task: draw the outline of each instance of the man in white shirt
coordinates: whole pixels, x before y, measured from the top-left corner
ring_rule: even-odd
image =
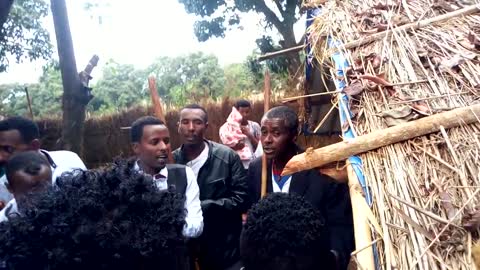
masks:
[[[45,156],[50,165],[52,172],[52,183],[54,183],[57,177],[63,173],[77,169],[85,170],[86,168],[84,164],[77,154],[69,151],[54,151],[50,152],[40,149],[41,146],[39,130],[37,125],[32,120],[21,117],[12,117],[0,121],[0,206],[5,204],[13,199],[13,195],[7,190],[6,185],[5,166],[8,160],[13,154],[28,151],[37,151]]]
[[[200,236],[203,230],[203,217],[199,197],[199,188],[197,183],[197,179],[192,169],[183,165],[173,164],[167,164],[169,158],[170,148],[170,138],[169,131],[165,124],[157,118],[151,116],[148,116],[137,119],[131,126],[131,140],[133,150],[137,157],[137,161],[135,162],[134,169],[152,177],[156,185],[160,190],[173,189],[177,192],[185,195],[186,223],[183,232],[185,237],[194,238]]]

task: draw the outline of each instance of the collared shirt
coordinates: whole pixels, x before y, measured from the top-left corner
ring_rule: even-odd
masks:
[[[196,177],[198,177],[199,172],[207,160],[208,158],[209,151],[209,147],[207,143],[205,142],[204,141],[205,146],[203,150],[198,157],[186,163],[186,166],[190,167],[193,171]]]
[[[187,210],[187,214],[185,219],[186,223],[183,229],[183,234],[185,237],[194,238],[199,237],[203,231],[203,216],[200,203],[199,196],[199,189],[196,176],[190,167],[185,166],[186,173],[187,179],[187,185],[185,193],[186,200],[185,201],[185,209]],[[156,185],[159,190],[166,190],[168,187],[167,179],[168,181],[168,169],[165,167],[160,170],[160,172],[152,176]],[[134,169],[144,174],[148,175],[147,173],[143,172],[139,166],[137,161],[134,166]]]
[[[86,170],[86,167],[83,162],[77,154],[73,152],[67,151],[53,151],[49,152],[45,150],[39,150],[48,160],[51,166],[52,174],[52,184],[55,184],[57,178],[61,176],[63,173],[70,172],[77,169]],[[11,198],[10,199],[5,207],[1,212],[0,210],[0,222],[8,221],[8,214],[13,213],[18,213],[17,204],[10,192],[9,196],[4,198]],[[4,194],[4,190],[8,192],[5,185],[7,181],[5,174],[0,180],[0,194]],[[10,206],[10,209],[7,214],[7,210]]]
[[[291,182],[292,176],[288,176],[288,177],[285,182],[281,188],[280,187],[275,179],[275,176],[272,169],[272,177],[271,181],[272,181],[273,192],[276,192],[289,193],[290,184]]]

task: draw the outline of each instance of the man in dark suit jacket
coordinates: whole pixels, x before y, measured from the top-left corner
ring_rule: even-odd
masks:
[[[285,106],[280,106],[272,109],[263,116],[261,123],[261,141],[264,153],[267,158],[267,193],[280,192],[297,194],[303,197],[320,211],[330,236],[330,248],[336,252],[342,269],[346,269],[351,253],[354,248],[352,210],[347,185],[338,183],[328,176],[321,174],[316,170],[308,170],[281,177],[280,175],[287,162],[295,155],[302,152],[295,143],[299,123],[296,113],[291,109]],[[258,158],[251,163],[248,171],[249,193],[253,202],[259,202],[261,194],[261,177],[262,165],[261,158]]]

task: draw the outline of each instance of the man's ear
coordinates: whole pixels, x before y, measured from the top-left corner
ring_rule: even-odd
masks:
[[[41,145],[41,143],[39,139],[35,139],[30,142],[29,146],[31,150],[38,151],[40,149]]]
[[[206,128],[207,129],[209,125],[208,120],[205,124]]]
[[[137,142],[135,142],[131,144],[133,152],[136,154],[134,155],[138,155],[140,152],[140,144]]]

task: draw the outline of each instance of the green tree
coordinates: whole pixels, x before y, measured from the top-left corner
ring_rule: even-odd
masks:
[[[194,31],[199,41],[205,41],[212,37],[224,37],[226,32],[236,27],[241,27],[241,18],[243,13],[254,12],[263,15],[263,23],[265,30],[275,29],[282,38],[278,45],[282,48],[288,48],[297,45],[294,33],[294,24],[300,19],[300,8],[302,1],[294,0],[236,0],[232,1],[220,0],[178,0],[185,8],[187,12],[201,17],[194,25]],[[275,45],[271,36],[267,36],[265,33],[257,40],[257,44],[262,53],[268,52],[275,49]],[[294,75],[300,66],[300,58],[298,53],[289,53],[286,57],[290,74]]]
[[[197,102],[203,99],[216,99],[221,96],[224,90],[225,80],[224,73],[218,62],[217,56],[212,55],[208,55],[198,52],[172,58],[168,57],[162,57],[155,60],[147,69],[148,74],[154,74],[157,80],[157,87],[159,94],[165,102],[181,106],[189,101],[193,102]]]
[[[43,72],[39,79],[38,83],[28,84],[14,84],[0,85],[0,99],[2,102],[2,108],[0,114],[7,115],[18,115],[29,116],[28,105],[25,90],[27,88],[30,96],[33,114],[36,117],[61,117],[61,100],[63,92],[60,74],[58,67],[58,62],[53,61],[43,67]]]
[[[8,57],[13,56],[17,62],[22,62],[23,60],[50,59],[52,52],[52,46],[48,31],[43,27],[41,22],[48,14],[48,4],[42,0],[15,0],[11,6],[9,15],[6,17],[6,21],[0,29],[0,72],[4,72],[8,68],[9,64]]]
[[[231,64],[225,67],[224,70],[226,83],[225,84],[225,90],[223,96],[228,97],[238,97],[253,92],[258,89],[260,89],[256,83],[253,74],[249,70],[246,64],[236,63],[235,64]]]
[[[97,83],[93,87],[94,98],[90,103],[88,110],[91,112],[102,113],[107,113],[117,111],[120,109],[126,108],[148,102],[149,100],[148,92],[146,91],[147,81],[147,75],[145,71],[135,69],[134,65],[126,65],[120,64],[112,60],[110,60],[103,69],[103,74]]]

